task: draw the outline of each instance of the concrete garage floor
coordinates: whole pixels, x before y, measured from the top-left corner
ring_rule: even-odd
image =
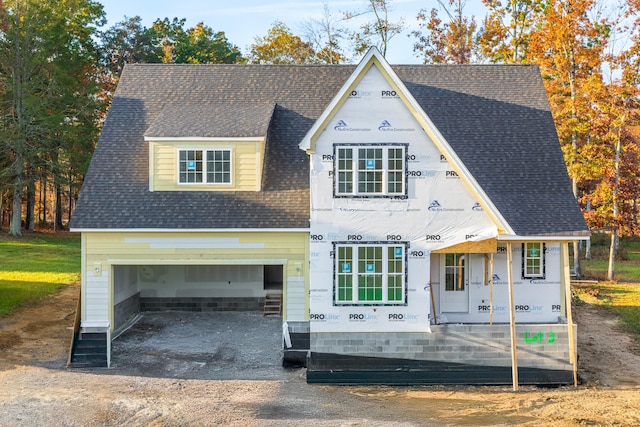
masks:
[[[297,371],[282,367],[282,318],[278,316],[265,316],[260,312],[147,312],[130,328],[115,339],[112,344],[111,369],[107,370],[109,374],[145,376],[149,377],[218,380],[246,380],[287,379]]]

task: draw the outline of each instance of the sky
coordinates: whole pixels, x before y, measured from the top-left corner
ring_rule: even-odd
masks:
[[[191,27],[202,21],[215,31],[223,31],[230,43],[237,46],[246,57],[254,38],[266,36],[269,29],[276,20],[282,21],[297,35],[304,35],[303,24],[311,19],[321,19],[325,3],[333,15],[340,16],[340,12],[363,10],[365,0],[232,0],[226,1],[210,0],[98,0],[104,7],[108,19],[107,27],[112,26],[126,17],[140,16],[144,26],[148,27],[158,18],[186,18],[186,28]],[[413,53],[414,37],[408,37],[412,29],[418,29],[416,15],[421,8],[430,9],[437,6],[437,0],[392,0],[391,21],[403,18],[407,27],[403,33],[395,36],[388,47],[387,60],[393,64],[413,64],[422,62]],[[465,12],[476,15],[476,22],[480,22],[485,13],[480,0],[468,0]]]

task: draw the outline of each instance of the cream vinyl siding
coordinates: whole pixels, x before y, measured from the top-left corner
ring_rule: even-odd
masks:
[[[84,261],[82,283],[82,321],[110,321],[113,326],[113,290],[114,284],[112,272],[115,265],[271,265],[278,264],[283,265],[283,285],[284,307],[291,305],[291,309],[284,310],[285,320],[298,321],[307,321],[308,303],[304,296],[308,294],[308,246],[309,234],[305,232],[256,232],[234,233],[173,232],[169,233],[155,232],[132,232],[128,233],[112,232],[83,232],[83,257]]]
[[[264,138],[259,139],[243,140],[238,139],[207,141],[153,141],[149,143],[150,157],[149,186],[151,191],[259,191],[261,185],[265,145]],[[190,184],[178,182],[178,156],[179,150],[231,150],[231,184],[210,184],[204,183]]]

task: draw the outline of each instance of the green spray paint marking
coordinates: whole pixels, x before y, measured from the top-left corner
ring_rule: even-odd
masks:
[[[555,340],[555,332],[549,332],[550,339],[549,337],[548,343],[553,343]]]
[[[543,332],[540,332],[536,334],[529,336],[529,332],[525,332],[524,341],[524,342],[528,344],[535,343],[539,343],[543,344],[544,342],[544,336]],[[555,332],[549,332],[548,334],[548,338],[547,343],[554,343],[555,341]]]

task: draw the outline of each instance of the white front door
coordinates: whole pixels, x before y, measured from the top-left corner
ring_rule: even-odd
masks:
[[[469,312],[469,267],[468,269],[469,258],[469,254],[451,253],[447,253],[441,256],[441,289],[440,296],[441,312]]]

